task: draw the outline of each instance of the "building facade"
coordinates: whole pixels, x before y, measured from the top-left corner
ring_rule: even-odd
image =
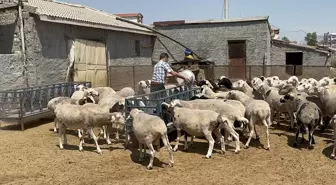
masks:
[[[0,10],[0,15],[1,19],[7,22],[1,21],[0,34],[4,39],[1,40],[1,51],[0,56],[2,68],[0,74],[5,74],[6,78],[1,78],[0,83],[0,87],[4,89],[21,88],[26,86],[26,82],[29,86],[33,86],[57,83],[72,80],[80,80],[92,81],[95,83],[102,81],[107,81],[108,66],[119,65],[151,65],[151,59],[153,50],[152,43],[155,38],[152,32],[146,29],[120,21],[116,20],[116,16],[84,6],[46,0],[29,0],[23,4],[22,15],[23,23],[22,30],[24,34],[21,38],[21,29],[18,5],[9,6]],[[25,50],[21,49],[23,43]],[[68,73],[71,71],[72,75]]]

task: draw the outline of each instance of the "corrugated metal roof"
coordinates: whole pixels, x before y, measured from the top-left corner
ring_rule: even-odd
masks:
[[[298,48],[307,49],[317,52],[328,54],[330,53],[328,51],[321,48],[321,49],[318,48],[313,46],[309,46],[301,45],[293,43],[292,43],[285,41],[277,39],[272,39],[272,42],[275,43],[281,44],[284,45]]]
[[[17,3],[3,3],[5,4],[0,4],[0,9],[3,9],[15,7],[17,6]]]
[[[123,13],[119,14],[113,14],[120,17],[136,17],[141,16],[142,17],[144,16],[140,13]]]
[[[68,21],[72,21],[86,23],[85,27],[89,24],[97,25],[101,25],[109,27],[112,29],[116,27],[122,28],[126,29],[123,31],[134,30],[139,31],[147,34],[152,33],[150,30],[118,20],[116,20],[116,16],[102,11],[91,8],[86,6],[66,3],[57,1],[35,0],[29,0],[24,4],[31,6],[36,7],[36,14],[50,17],[55,18],[63,19]]]
[[[183,24],[200,24],[219,23],[225,23],[244,22],[260,21],[264,20],[266,21],[268,20],[268,16],[258,16],[256,17],[239,18],[221,19],[212,19],[204,20],[186,21],[182,20],[176,21],[164,21],[154,22],[153,25],[156,26],[170,26],[170,24],[174,25]]]

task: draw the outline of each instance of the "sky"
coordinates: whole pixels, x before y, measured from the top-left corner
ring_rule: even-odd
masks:
[[[336,24],[334,23],[336,15],[335,6],[336,8],[336,0],[229,0],[229,18],[249,17],[258,16],[269,16],[269,22],[280,29],[280,37],[286,36],[291,40],[302,43],[307,32],[317,32],[318,35],[322,35],[327,32],[336,32]],[[145,24],[151,24],[156,21],[181,20],[192,20],[219,19],[223,18],[223,10],[224,0],[140,0],[58,0],[65,2],[86,5],[112,14],[123,13],[142,13]]]

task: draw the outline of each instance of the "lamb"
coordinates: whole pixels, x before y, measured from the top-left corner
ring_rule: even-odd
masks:
[[[140,157],[139,161],[143,161],[144,155],[143,149],[147,147],[149,148],[151,152],[151,156],[149,164],[146,169],[152,169],[153,167],[153,163],[155,155],[155,151],[153,145],[153,143],[157,140],[161,139],[168,150],[170,155],[170,160],[169,164],[172,168],[174,163],[173,156],[173,154],[171,145],[170,145],[167,133],[167,128],[164,122],[160,117],[152,115],[147,114],[144,112],[138,109],[132,109],[130,112],[128,119],[131,117],[133,120],[133,128],[134,134],[138,141],[139,141]],[[145,147],[141,146],[145,144]]]
[[[183,130],[189,134],[189,135],[196,136],[200,137],[205,136],[209,143],[208,151],[205,157],[207,159],[211,158],[212,153],[214,145],[214,140],[212,136],[212,132],[217,136],[215,137],[220,138],[221,146],[221,150],[222,154],[225,152],[224,137],[220,134],[219,129],[220,125],[223,125],[224,127],[229,129],[230,126],[228,125],[227,120],[223,119],[219,114],[215,112],[210,110],[206,110],[192,109],[179,107],[172,102],[169,104],[163,101],[162,106],[164,107],[170,112],[171,112],[174,118],[174,124],[177,130],[177,139],[176,144],[173,151],[177,151],[181,134],[181,130]],[[185,133],[185,150],[188,146],[187,141],[187,136]]]
[[[66,104],[56,106],[55,113],[56,116],[55,121],[59,126],[60,131],[59,132],[59,139],[60,149],[63,149],[63,144],[66,144],[67,142],[65,130],[66,128],[77,129],[82,129],[89,132],[94,141],[96,145],[97,153],[102,154],[102,150],[100,148],[98,144],[97,139],[93,131],[93,127],[97,126],[108,125],[117,119],[122,119],[122,114],[117,112],[111,113],[107,113],[98,108],[84,106],[67,104]],[[79,151],[83,151],[82,145],[84,142],[84,138],[82,137],[80,138]],[[63,136],[63,141],[61,140]]]
[[[336,114],[335,114],[330,121],[330,123],[333,127],[334,135],[334,144],[331,156],[331,159],[336,159],[335,155],[336,147]]]
[[[195,75],[191,70],[187,69],[184,70],[178,73],[183,76],[188,80],[186,81],[184,81],[184,80],[180,78],[176,78],[176,80],[178,84],[178,86],[186,85],[190,88],[196,81],[196,79]]]
[[[309,101],[304,98],[300,97],[300,94],[288,94],[279,100],[283,103],[287,101],[293,102],[296,113],[297,129],[295,139],[293,146],[297,148],[297,144],[298,136],[301,130],[308,130],[309,134],[309,149],[313,149],[313,145],[311,144],[315,144],[315,139],[314,141],[313,133],[317,127],[318,125],[322,125],[322,113],[318,106],[314,103]],[[303,134],[302,135],[302,142],[304,141]]]
[[[237,100],[243,103],[246,109],[246,113],[245,114],[247,119],[249,119],[249,123],[248,125],[250,134],[248,140],[245,145],[245,148],[248,148],[252,137],[255,131],[257,141],[259,137],[255,129],[255,125],[257,121],[257,120],[261,120],[264,125],[266,128],[267,146],[266,150],[270,150],[269,133],[268,127],[272,125],[271,118],[271,112],[269,104],[266,101],[262,100],[256,100],[251,98],[242,92],[240,91],[235,90],[231,90],[227,95],[227,99],[230,99]]]
[[[218,86],[220,87],[224,87],[229,90],[233,89],[232,88],[232,83],[230,79],[224,76],[220,76],[220,78],[218,80]]]

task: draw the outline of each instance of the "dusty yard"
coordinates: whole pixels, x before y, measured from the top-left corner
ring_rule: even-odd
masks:
[[[336,161],[329,159],[332,147],[331,129],[322,135],[317,131],[316,144],[315,149],[309,151],[305,148],[295,149],[291,147],[294,134],[284,131],[288,127],[271,128],[271,151],[264,150],[262,145],[265,141],[265,133],[261,126],[257,127],[261,137],[261,144],[252,139],[250,149],[244,149],[238,154],[233,154],[233,147],[227,147],[228,151],[224,155],[214,152],[212,159],[202,159],[208,146],[204,140],[196,140],[194,146],[187,152],[179,151],[174,153],[175,165],[173,168],[160,162],[168,162],[168,151],[164,148],[157,154],[153,170],[149,171],[144,166],[148,164],[148,158],[143,165],[137,162],[138,151],[123,150],[123,146],[120,142],[111,146],[106,145],[104,140],[100,141],[103,151],[103,155],[96,154],[94,143],[85,144],[83,153],[78,151],[78,140],[74,133],[68,135],[68,145],[65,150],[60,150],[58,146],[58,135],[49,130],[54,126],[51,122],[46,124],[28,126],[27,130],[23,131],[3,125],[0,131],[0,184],[120,184],[222,184],[316,184],[331,185],[336,183]],[[241,138],[244,143],[247,139]]]

